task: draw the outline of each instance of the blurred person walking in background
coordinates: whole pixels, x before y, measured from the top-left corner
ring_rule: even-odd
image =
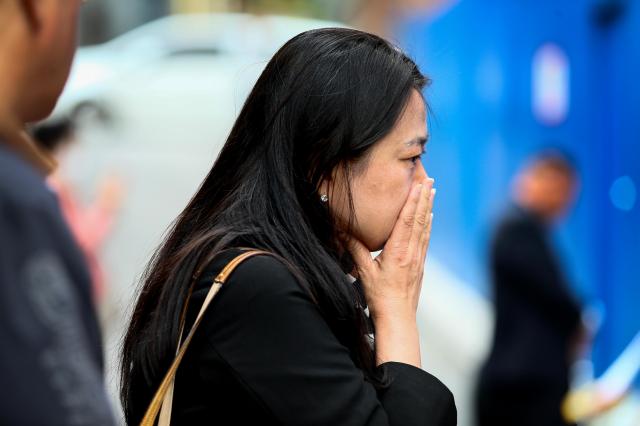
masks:
[[[516,179],[513,205],[499,223],[492,243],[490,267],[492,273],[495,309],[495,331],[489,357],[481,371],[476,395],[478,426],[557,426],[566,425],[561,415],[561,404],[569,386],[569,369],[577,340],[582,331],[580,308],[572,296],[548,236],[550,226],[565,214],[572,202],[578,186],[578,178],[574,168],[563,154],[550,151],[539,155],[523,168]]]
[[[30,131],[36,144],[53,157],[61,165],[56,171],[48,177],[47,182],[57,196],[63,214],[76,240],[84,253],[91,275],[95,302],[99,306],[104,299],[106,291],[104,270],[100,262],[100,250],[111,232],[116,214],[120,206],[123,192],[123,186],[120,180],[114,175],[110,175],[103,180],[95,191],[95,197],[88,203],[82,203],[78,198],[73,186],[64,175],[64,168],[69,150],[78,142],[74,124],[69,118],[59,118],[54,120],[48,120],[37,125]]]
[[[91,298],[90,278],[83,257],[63,219],[54,195],[45,184],[45,177],[54,167],[54,161],[39,150],[23,129],[25,123],[42,119],[51,113],[66,81],[75,49],[77,16],[81,0],[0,0],[0,376],[2,380],[0,391],[0,425],[111,425],[113,420],[103,383],[101,338]]]

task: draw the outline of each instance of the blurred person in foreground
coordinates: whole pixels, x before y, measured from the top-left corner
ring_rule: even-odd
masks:
[[[175,424],[403,425],[455,426],[457,413],[452,393],[440,381],[422,369],[417,311],[432,221],[433,184],[420,161],[427,138],[426,107],[422,92],[428,80],[409,57],[380,37],[350,29],[327,28],[301,33],[286,43],[269,62],[246,101],[212,169],[151,260],[123,343],[121,397],[128,425],[138,424],[176,353],[183,311],[186,330],[190,329],[213,281],[226,264],[249,247],[267,252],[241,263],[210,305],[177,372],[171,416]],[[383,250],[374,260],[370,252]]]
[[[82,203],[77,196],[77,192],[70,181],[65,177],[64,170],[70,152],[78,141],[73,120],[64,117],[46,120],[33,127],[30,132],[36,144],[55,159],[61,166],[47,178],[47,183],[57,196],[64,217],[85,256],[91,276],[94,299],[99,307],[103,301],[106,293],[105,282],[105,273],[100,261],[100,251],[111,232],[117,211],[121,203],[123,188],[121,181],[114,175],[107,176],[93,192],[96,196],[88,203]]]
[[[574,199],[578,184],[577,172],[564,154],[554,151],[545,151],[528,163],[516,177],[513,204],[498,224],[492,244],[490,265],[494,287],[495,327],[493,342],[489,357],[481,372],[477,393],[478,426],[560,426],[566,424],[561,415],[561,404],[569,386],[569,370],[576,342],[582,331],[580,308],[571,294],[560,264],[549,240],[550,227],[567,212]]]
[[[81,0],[0,0],[0,343],[0,425],[111,425],[113,420],[103,383],[101,339],[91,299],[90,279],[82,255],[64,222],[54,195],[45,184],[45,175],[53,170],[54,161],[38,149],[23,129],[25,123],[42,119],[51,112],[67,78],[75,49],[76,25]]]

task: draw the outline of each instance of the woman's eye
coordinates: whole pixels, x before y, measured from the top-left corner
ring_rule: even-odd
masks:
[[[413,164],[415,165],[417,162],[418,161],[420,160],[421,156],[425,154],[425,151],[422,151],[421,154],[418,155],[410,158],[407,160],[409,161]]]

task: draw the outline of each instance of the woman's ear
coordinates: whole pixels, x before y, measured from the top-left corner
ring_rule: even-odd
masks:
[[[318,192],[319,196],[324,195],[322,194],[328,195],[329,186],[330,186],[329,182],[327,179],[323,179],[320,183],[318,187]]]
[[[330,175],[322,178],[318,187],[318,192],[319,196],[325,195],[329,197],[331,196],[330,192],[332,192],[336,181],[336,177],[337,171],[340,166],[335,166],[332,171]]]

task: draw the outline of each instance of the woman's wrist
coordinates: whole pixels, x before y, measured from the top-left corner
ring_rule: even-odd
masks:
[[[412,324],[416,323],[417,310],[412,302],[401,301],[403,302],[387,302],[383,304],[368,305],[372,320],[375,324],[394,326]]]
[[[394,316],[388,317],[374,321],[375,332],[376,362],[377,365],[392,361],[405,363],[416,367],[421,368],[421,359],[418,329],[414,313],[413,318],[409,317]]]

